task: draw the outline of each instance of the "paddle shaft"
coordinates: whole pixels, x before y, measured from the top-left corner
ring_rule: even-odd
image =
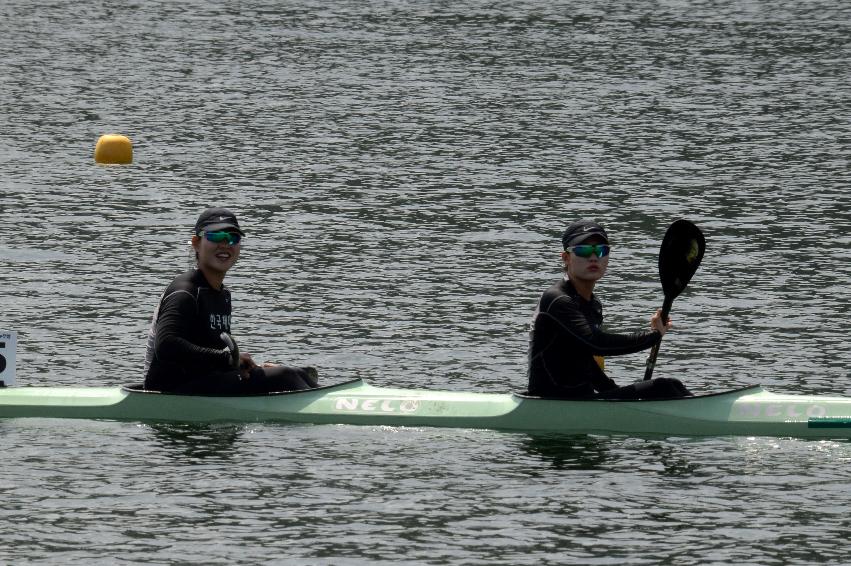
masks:
[[[659,342],[658,342],[652,347],[651,352],[647,360],[644,380],[650,380],[652,376],[661,343],[661,337]],[[674,297],[665,295],[661,315],[663,324],[667,324]]]

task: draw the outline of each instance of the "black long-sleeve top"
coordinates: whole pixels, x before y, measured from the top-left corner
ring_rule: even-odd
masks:
[[[146,368],[145,385],[147,389],[168,390],[177,384],[204,377],[213,373],[227,371],[230,366],[230,355],[220,337],[221,332],[230,332],[231,314],[231,299],[229,290],[224,286],[219,290],[212,288],[200,270],[195,269],[187,272],[174,279],[164,292],[153,318],[147,344],[145,364]]]
[[[608,356],[634,353],[651,347],[661,339],[661,334],[654,330],[641,331],[629,334],[616,334],[604,332],[602,328],[603,316],[601,303],[592,295],[590,302],[580,296],[570,281],[566,279],[555,284],[543,293],[533,319],[530,335],[528,385],[529,394],[547,397],[576,398],[588,397],[617,387],[614,381],[606,375],[596,362],[593,356]]]

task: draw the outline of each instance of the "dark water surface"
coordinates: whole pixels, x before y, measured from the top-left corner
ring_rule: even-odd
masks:
[[[665,227],[678,216],[693,219],[707,234],[708,252],[692,284],[674,305],[675,330],[664,342],[656,375],[681,377],[697,392],[758,383],[777,391],[851,395],[851,348],[846,341],[851,291],[851,5],[841,2],[209,2],[0,2],[0,324],[19,333],[18,381],[38,385],[108,385],[140,380],[144,338],[158,296],[172,276],[191,265],[188,235],[200,208],[219,203],[235,209],[248,233],[241,260],[228,279],[235,297],[235,332],[243,349],[264,360],[317,365],[327,382],[360,376],[377,385],[502,392],[524,387],[526,326],[539,293],[558,277],[559,231],[575,217],[595,217],[607,226],[615,247],[608,276],[598,288],[610,329],[637,329],[662,301],[654,262]],[[544,437],[483,431],[330,426],[150,426],[127,422],[0,421],[0,563],[67,564],[353,564],[380,563],[459,564],[781,564],[849,562],[851,444],[783,439],[637,439],[622,437]],[[98,136],[114,131],[135,140],[132,166],[95,166],[91,156]],[[622,384],[640,376],[644,355],[608,360],[609,372]]]

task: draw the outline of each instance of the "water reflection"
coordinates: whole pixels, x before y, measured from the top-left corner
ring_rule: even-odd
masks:
[[[531,434],[521,443],[521,448],[531,455],[551,463],[553,467],[557,469],[590,470],[599,468],[609,458],[609,440],[587,435]]]
[[[235,445],[242,439],[242,428],[236,425],[219,425],[188,423],[156,423],[148,426],[153,438],[166,453],[185,458],[189,461],[196,461],[208,459],[229,460],[233,458]]]
[[[673,478],[685,478],[700,472],[700,463],[691,458],[692,453],[700,453],[700,450],[682,450],[680,442],[660,437],[635,437],[545,434],[529,434],[521,444],[521,448],[529,454],[549,463],[557,470],[598,470],[624,467],[624,461],[630,462],[626,467],[635,471],[655,471],[656,474]],[[705,442],[700,439],[688,442]]]
[[[644,446],[644,452],[650,461],[658,462],[660,468],[659,473],[664,476],[687,478],[699,472],[700,467],[699,463],[692,460],[689,456],[700,451],[681,450],[679,444],[669,442],[660,440],[661,441],[649,441]]]

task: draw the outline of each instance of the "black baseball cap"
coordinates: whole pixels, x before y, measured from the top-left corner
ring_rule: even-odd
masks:
[[[227,230],[234,231],[244,236],[244,232],[240,228],[235,214],[224,208],[217,207],[204,210],[199,216],[196,222],[194,232],[198,234],[205,231],[214,231]]]
[[[601,225],[593,221],[584,219],[571,223],[565,230],[562,237],[562,243],[565,250],[586,240],[593,236],[601,237],[607,245],[609,242],[608,237],[605,231]]]

